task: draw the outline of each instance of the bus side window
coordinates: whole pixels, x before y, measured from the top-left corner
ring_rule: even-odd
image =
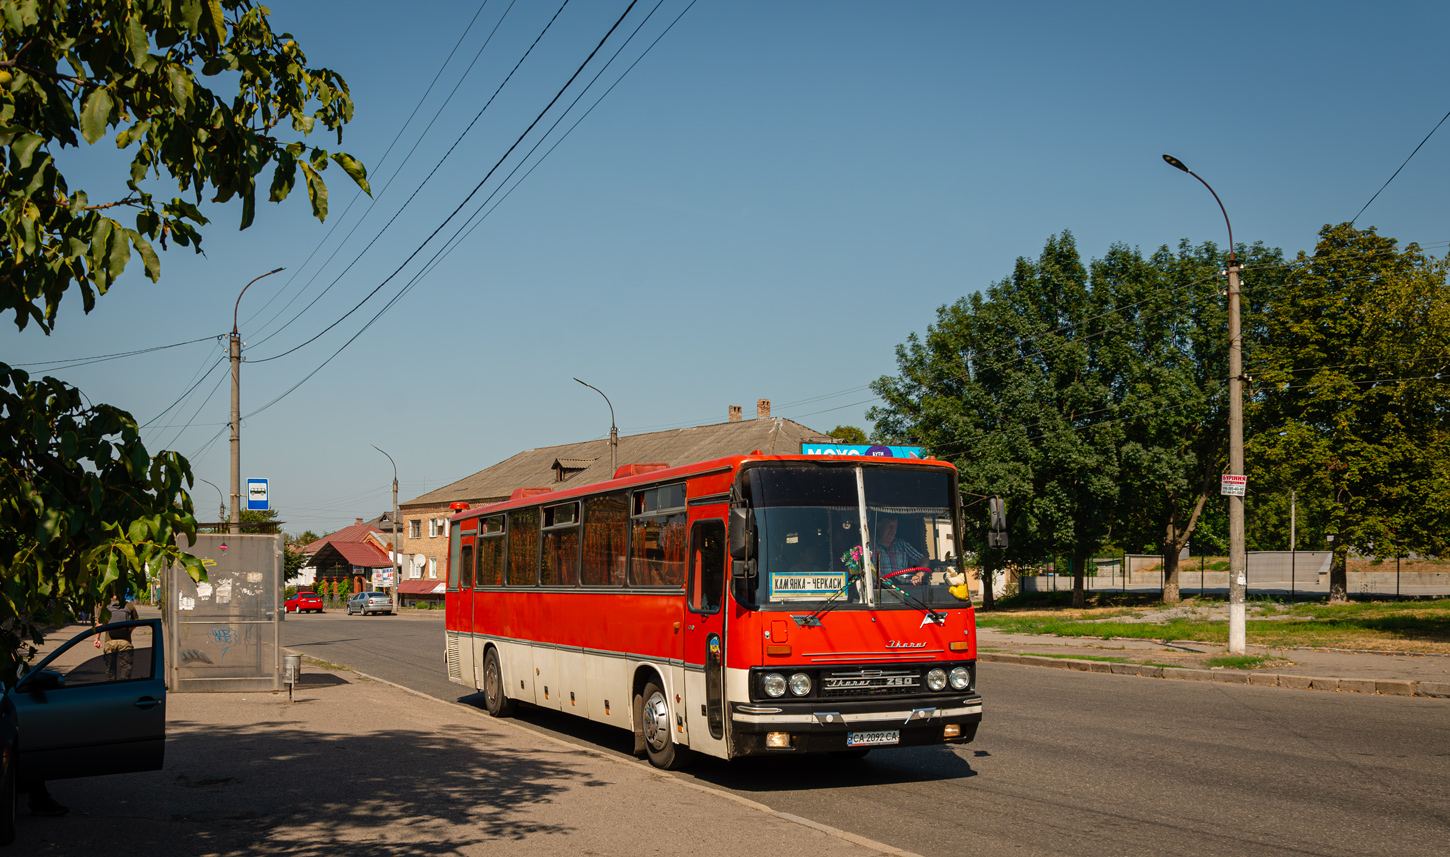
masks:
[[[691,539],[688,603],[690,611],[705,614],[716,613],[720,608],[725,575],[725,525],[721,519],[696,521],[693,527]]]
[[[508,586],[535,586],[538,580],[540,515],[538,507],[509,512],[508,549]]]
[[[581,571],[581,583],[586,586],[623,586],[629,518],[628,495],[619,493],[588,498],[584,503],[583,546],[583,559]]]
[[[461,558],[459,562],[458,585],[460,589],[472,589],[474,585],[474,544],[464,544],[461,548]],[[473,536],[469,535],[467,539],[472,540]],[[450,577],[455,576],[454,572],[450,573]]]

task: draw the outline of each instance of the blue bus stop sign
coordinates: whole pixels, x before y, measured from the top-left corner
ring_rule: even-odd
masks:
[[[247,498],[246,509],[251,510],[265,510],[269,509],[268,490],[268,479],[254,479],[248,478],[247,483]]]

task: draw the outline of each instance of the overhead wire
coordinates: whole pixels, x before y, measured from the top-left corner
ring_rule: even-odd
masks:
[[[1450,111],[1446,112],[1445,116],[1438,122],[1378,191],[1370,198],[1350,222],[1351,227],[1364,212],[1393,181],[1415,155],[1446,120],[1450,118]]]
[[[553,16],[506,77],[500,84],[484,105],[477,113],[423,180],[404,203],[363,249],[334,280],[328,287],[328,290],[347,273],[391,226],[433,176],[455,149],[462,140],[471,130],[528,57],[552,26],[569,2],[569,0],[564,0]],[[439,225],[419,247],[404,261],[403,265],[348,311],[317,334],[288,350],[272,356],[252,361],[259,363],[281,358],[297,351],[309,344],[316,341],[358,310],[380,290],[418,254],[457,213],[489,178],[499,165],[495,165],[485,178],[453,213]],[[259,341],[258,345],[285,329],[292,322],[290,321],[276,331]],[[316,299],[295,316],[293,320],[298,318],[315,304],[317,299]],[[519,143],[517,141],[500,160],[500,165]],[[519,141],[534,127],[532,123],[521,137]],[[634,1],[629,6],[633,7]]]
[[[496,24],[494,29],[476,54],[472,63],[463,71],[453,89],[414,143],[413,147],[394,171],[376,197],[369,196],[369,203],[367,209],[329,257],[295,296],[264,324],[262,330],[288,308],[326,266],[351,236],[407,164],[419,144],[431,129],[452,97],[472,69],[497,30]],[[488,4],[488,0],[483,0],[425,90],[422,96],[418,98],[410,115],[399,127],[397,132],[385,151],[374,165],[374,170],[380,170],[404,133],[426,101],[459,48]],[[249,323],[259,315],[290,286],[327,242],[360,197],[365,196],[359,188],[342,212],[333,222],[327,232],[312,250],[302,264],[294,269],[294,273],[279,285],[275,293],[245,320],[244,324]],[[499,20],[499,25],[513,6],[512,1]]]
[[[397,276],[423,249],[477,194],[564,94],[598,53],[639,1],[631,0],[628,6],[595,47],[548,103],[461,203],[444,220],[373,293]],[[468,225],[467,219],[414,277],[357,332],[317,367],[292,386],[250,414],[255,415],[273,406],[292,393],[340,354],[418,282],[424,273],[439,262],[449,247]]]

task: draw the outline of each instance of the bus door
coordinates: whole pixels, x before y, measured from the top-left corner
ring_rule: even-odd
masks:
[[[461,631],[458,642],[458,654],[463,683],[476,689],[479,687],[479,670],[473,655],[477,647],[474,635],[475,595],[473,591],[476,547],[476,537],[473,532],[463,533],[459,527],[452,527],[452,538],[459,542],[458,548],[450,551],[448,573],[449,582],[456,580],[460,595],[460,610],[457,620],[457,626]]]
[[[684,659],[686,671],[686,698],[684,702],[690,746],[708,754],[726,758],[724,686],[724,598],[727,548],[725,522],[720,518],[695,520],[691,526],[685,614]]]

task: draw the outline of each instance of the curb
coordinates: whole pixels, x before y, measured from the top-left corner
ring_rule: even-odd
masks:
[[[1181,667],[1166,667],[1143,664],[1085,660],[1017,654],[979,652],[979,661],[1072,670],[1096,673],[1195,681],[1208,681],[1231,684],[1313,690],[1450,699],[1450,683],[1403,680],[1334,678],[1225,670],[1209,670]]]
[[[657,776],[666,777],[684,787],[725,799],[740,806],[790,822],[861,847],[894,857],[921,857],[913,852],[863,837],[838,828],[774,809],[766,805],[721,789],[684,779],[671,772],[655,769],[647,761],[620,758],[610,753],[585,747],[559,738],[505,718],[489,718],[490,722],[525,732],[531,736],[601,760],[629,766],[644,766]],[[483,717],[490,716],[476,708],[459,702],[451,702],[345,666],[348,671],[362,678],[400,690],[411,695]],[[283,652],[314,657],[289,647],[280,647]]]

